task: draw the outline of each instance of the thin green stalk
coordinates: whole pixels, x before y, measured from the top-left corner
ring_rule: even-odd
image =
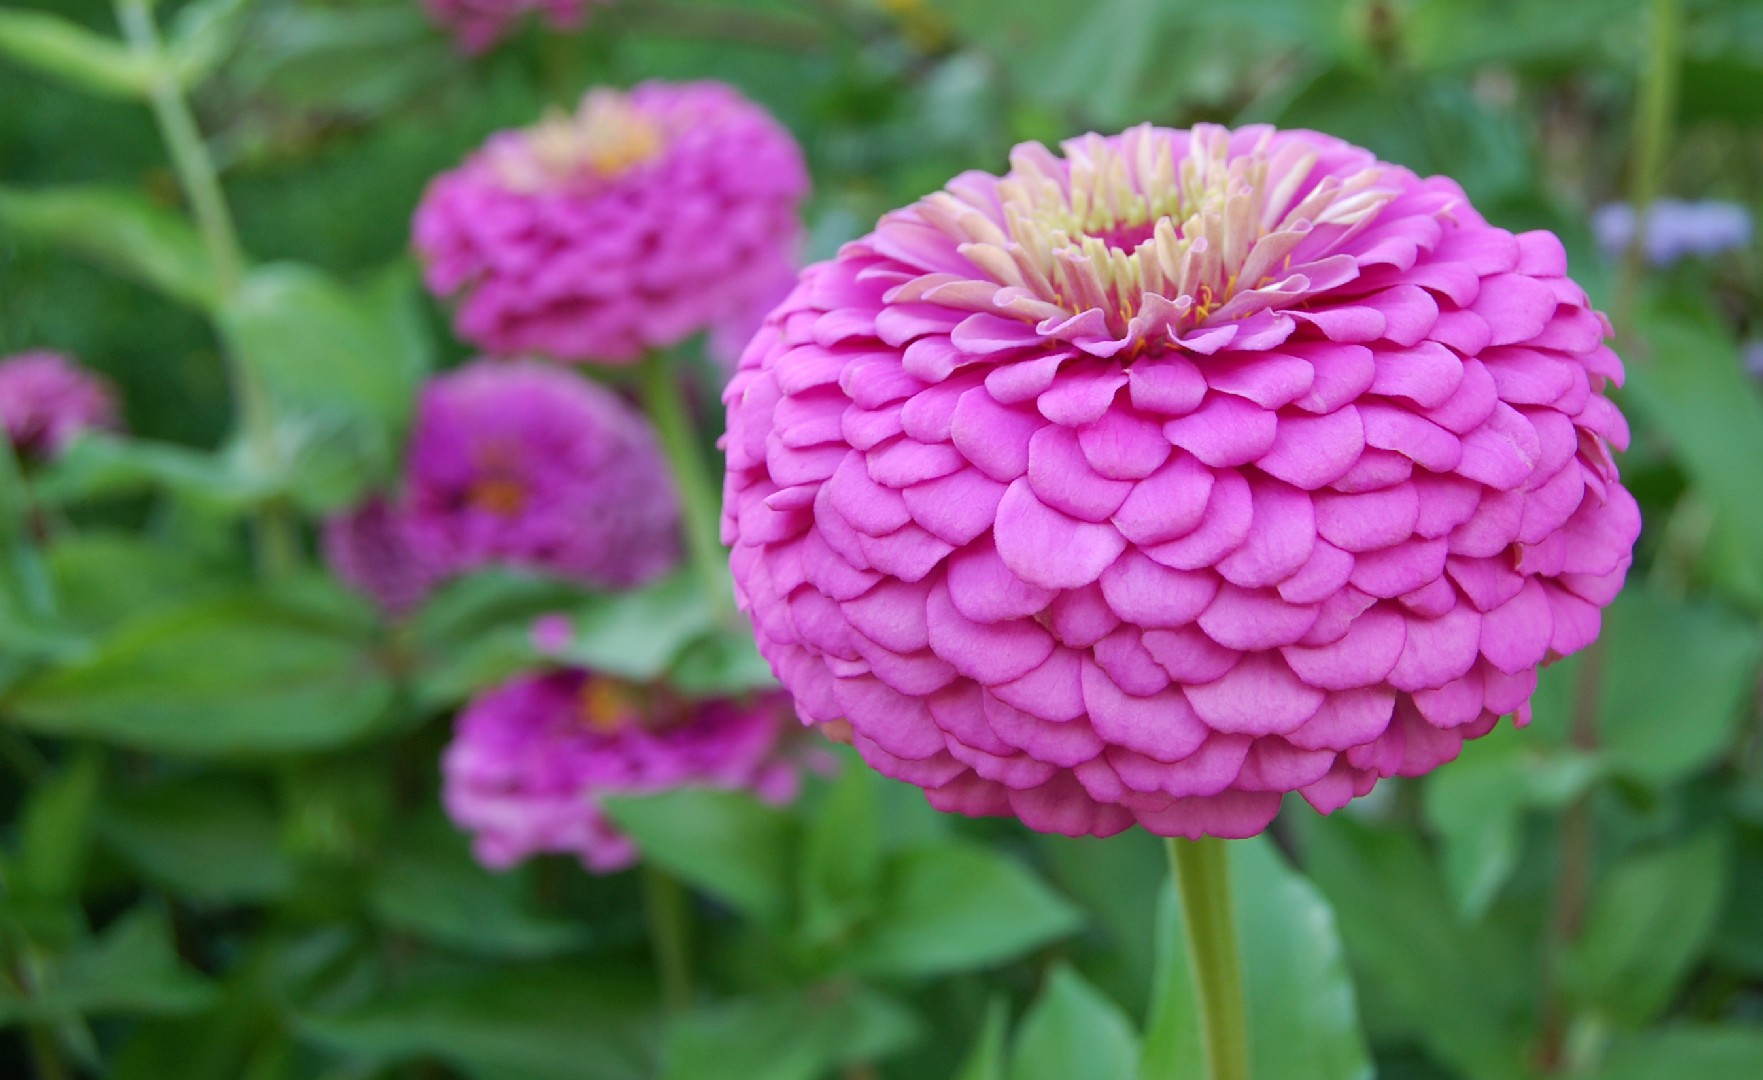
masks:
[[[727,553],[720,541],[721,498],[707,468],[706,460],[689,415],[677,375],[666,354],[657,352],[645,358],[638,371],[639,390],[645,410],[654,426],[672,470],[682,505],[690,557],[720,620],[726,621],[733,617],[732,597],[726,569]]]
[[[0,571],[11,578],[27,614],[46,619],[55,614],[57,607],[53,582],[45,566],[34,534],[33,501],[13,446],[4,429],[0,427]]]
[[[679,1014],[689,1008],[692,1000],[690,967],[688,899],[684,889],[672,876],[646,862],[643,867],[643,901],[655,962],[661,978],[663,1001],[669,1013]]]
[[[154,72],[149,98],[153,114],[212,266],[217,302],[223,310],[236,295],[244,279],[245,261],[216,167],[199,130],[184,91],[169,61],[151,13],[150,0],[114,0],[116,15],[132,51],[147,60]],[[267,389],[239,359],[238,352],[225,327],[217,322],[235,405],[248,444],[261,463],[271,462],[275,454],[273,417]],[[272,504],[260,509],[254,529],[260,568],[266,576],[278,577],[296,564],[298,550],[292,522],[285,506]]]
[[[1651,207],[1663,189],[1674,131],[1682,57],[1682,0],[1653,0],[1649,29],[1646,66],[1641,76],[1634,125],[1634,152],[1630,182],[1630,199],[1637,224],[1624,257],[1614,310],[1619,321],[1630,324],[1644,270],[1646,226]]]
[[[1246,1003],[1230,894],[1228,841],[1209,837],[1194,841],[1172,838],[1167,843],[1180,897],[1189,961],[1195,984],[1207,1080],[1249,1080]]]

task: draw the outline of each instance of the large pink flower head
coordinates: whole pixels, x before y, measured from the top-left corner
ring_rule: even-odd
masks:
[[[536,362],[481,362],[435,379],[422,391],[409,454],[400,541],[408,544],[430,573],[451,574],[490,564],[524,565],[601,587],[631,586],[659,575],[678,563],[678,504],[672,480],[653,433],[642,416],[613,393],[575,373]]]
[[[531,128],[497,134],[461,167],[434,180],[415,216],[415,241],[431,291],[459,298],[455,329],[463,337],[498,355],[538,353],[558,360],[630,363],[649,350],[670,347],[699,332],[755,319],[754,311],[779,299],[778,281],[790,273],[800,241],[798,208],[809,184],[798,146],[772,116],[728,86],[711,82],[676,84],[650,82],[625,93],[600,88],[587,94],[576,113],[552,115]]]
[[[433,21],[453,35],[461,51],[469,55],[477,55],[489,49],[502,39],[518,21],[529,13],[540,15],[553,30],[566,31],[578,29],[584,22],[591,9],[606,0],[423,0],[423,7]]]
[[[113,429],[120,424],[116,402],[110,387],[98,376],[83,369],[63,354],[39,349],[0,359],[0,426],[19,454],[28,459],[46,459],[55,456],[80,433],[95,429]]]
[[[1623,372],[1552,234],[1513,235],[1485,223],[1450,179],[1422,179],[1339,140],[1309,131],[1148,128],[1015,151],[1007,177],[967,173],[810,270],[749,346],[730,388],[724,523],[740,602],[757,624],[760,646],[809,721],[848,720],[857,749],[876,769],[924,787],[936,807],[971,814],[1013,814],[1040,831],[1107,835],[1137,822],[1160,835],[1246,836],[1265,828],[1290,790],[1327,813],[1389,776],[1425,773],[1514,711],[1523,723],[1539,665],[1587,646],[1627,570],[1640,519],[1610,457],[1628,431],[1603,390]]]
[[[475,836],[476,857],[491,868],[505,868],[537,853],[572,853],[596,873],[618,870],[637,861],[635,846],[606,819],[598,804],[606,796],[650,794],[687,786],[750,790],[774,804],[791,801],[799,788],[800,764],[792,755],[792,720],[785,695],[772,693],[750,702],[723,700],[690,702],[578,670],[520,677],[477,698],[459,715],[454,740],[443,755],[443,802],[452,819]]]

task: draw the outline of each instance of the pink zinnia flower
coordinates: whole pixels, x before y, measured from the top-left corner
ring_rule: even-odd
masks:
[[[39,349],[0,359],[0,423],[19,455],[29,459],[53,458],[78,435],[89,430],[118,428],[120,422],[115,398],[109,385],[97,375],[83,369],[63,354]]]
[[[349,511],[331,516],[324,523],[320,542],[326,562],[341,581],[372,600],[390,615],[402,617],[417,608],[442,576],[412,541],[409,516],[385,497],[377,494]]]
[[[760,646],[810,722],[848,721],[857,748],[876,769],[924,787],[937,808],[971,814],[1013,814],[1040,831],[1106,835],[1138,822],[1157,834],[1241,837],[1265,828],[1290,790],[1328,813],[1388,776],[1425,773],[1512,712],[1523,724],[1540,665],[1589,645],[1629,566],[1640,517],[1610,458],[1629,433],[1604,391],[1623,371],[1551,233],[1514,235],[1486,224],[1450,179],[1418,177],[1330,136],[1266,128],[1145,128],[1015,151],[1007,177],[968,172],[808,271],[750,346],[729,389],[725,525],[740,602],[757,624]]]
[[[530,13],[540,15],[552,30],[567,31],[579,29],[592,8],[606,0],[423,0],[423,8],[435,23],[452,33],[461,51],[468,55],[481,54],[499,42],[521,18]]]
[[[678,506],[673,483],[653,433],[643,417],[612,392],[575,373],[536,362],[481,362],[433,380],[422,393],[411,443],[403,503],[405,539],[424,564],[438,573],[453,574],[493,563],[526,566],[603,587],[624,587],[655,578],[678,563]]]
[[[573,115],[552,115],[530,129],[496,134],[460,168],[434,180],[415,216],[415,241],[431,291],[459,299],[455,325],[460,336],[500,355],[537,354],[559,360],[628,363],[706,330],[754,319],[754,311],[778,299],[778,281],[792,270],[800,238],[798,209],[808,178],[796,142],[768,113],[722,83],[645,83],[626,93],[603,89],[590,92]]]
[[[652,794],[686,786],[749,790],[773,804],[791,801],[799,789],[800,764],[792,754],[788,698],[775,692],[747,702],[724,700],[689,702],[580,670],[522,676],[475,699],[458,718],[454,740],[443,755],[443,800],[448,813],[461,828],[475,834],[475,855],[487,866],[504,869],[538,853],[575,853],[589,870],[605,873],[627,867],[638,859],[636,847],[607,820],[597,803],[605,796]]]

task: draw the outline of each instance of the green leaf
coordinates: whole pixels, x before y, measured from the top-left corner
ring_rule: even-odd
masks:
[[[1472,921],[1484,915],[1517,866],[1521,852],[1521,829],[1525,812],[1533,808],[1558,808],[1585,790],[1598,775],[1598,762],[1589,756],[1529,737],[1527,733],[1504,725],[1483,738],[1466,743],[1458,760],[1424,781],[1423,807],[1427,823],[1441,835],[1445,877],[1460,913]]]
[[[1317,889],[1292,869],[1264,837],[1229,844],[1232,905],[1242,959],[1253,1075],[1293,1080],[1367,1080],[1373,1074],[1359,1024],[1355,995],[1333,913]],[[1148,1023],[1139,1077],[1196,1076],[1204,1070],[1192,973],[1188,963],[1179,897],[1172,880],[1163,886],[1157,923],[1158,989]]]
[[[722,628],[689,644],[674,658],[666,675],[669,685],[682,692],[697,697],[732,696],[756,690],[775,689],[778,684],[769,664],[759,653],[751,630],[744,625],[739,628]]]
[[[703,789],[678,789],[657,795],[605,799],[602,805],[608,816],[635,841],[643,856],[690,884],[721,899],[760,921],[781,925],[789,911],[798,836],[790,817],[744,793]]]
[[[416,696],[423,705],[433,708],[450,706],[539,663],[542,658],[532,641],[531,625],[539,616],[558,612],[580,602],[582,590],[575,586],[520,571],[497,569],[475,573],[447,583],[422,606],[413,623],[417,654]]]
[[[696,576],[687,569],[642,588],[627,592],[595,595],[570,612],[574,636],[570,647],[558,655],[560,659],[612,675],[638,681],[649,681],[662,675],[688,645],[715,628],[715,613],[705,598]]]
[[[782,991],[727,1003],[689,1014],[669,1027],[662,1080],[813,1080],[842,1065],[874,1062],[909,1045],[920,1034],[917,1019],[897,1002],[871,989],[856,985],[830,985]]]
[[[126,533],[92,531],[59,537],[47,553],[56,588],[59,616],[85,631],[103,631],[131,616],[201,593],[209,593],[236,583],[184,546],[163,543]]]
[[[1368,1016],[1375,1006],[1387,1025],[1425,1046],[1438,1059],[1479,1080],[1520,1080],[1529,1019],[1536,1015],[1535,963],[1515,923],[1494,918],[1470,926],[1452,917],[1453,902],[1426,851],[1414,836],[1394,829],[1370,827],[1338,813],[1329,817],[1298,816],[1302,832],[1305,869],[1332,906]]]
[[[485,1080],[649,1080],[654,1074],[653,987],[646,977],[604,960],[593,963],[523,965],[503,963],[474,973],[423,979],[352,1009],[330,1012],[309,1012],[297,1018],[298,1030],[307,1038],[340,1053],[387,1064],[432,1056]]]
[[[801,938],[814,945],[840,945],[861,920],[873,914],[882,871],[883,850],[880,826],[879,778],[869,769],[848,762],[823,803],[810,815],[802,857],[802,915],[799,921]]]
[[[1763,459],[1763,402],[1754,383],[1746,377],[1733,343],[1718,331],[1683,319],[1653,314],[1642,323],[1646,351],[1630,358],[1625,399],[1672,442],[1678,463],[1717,510],[1720,528],[1732,530],[1754,576],[1763,575],[1763,500],[1756,498],[1755,475],[1748,463]]]
[[[1738,1080],[1763,1075],[1763,1026],[1718,1026],[1682,1027],[1623,1037],[1614,1042],[1600,1067],[1591,1073],[1589,1080]]]
[[[294,881],[294,868],[282,844],[281,827],[273,802],[260,787],[238,778],[199,775],[113,796],[104,805],[99,830],[104,843],[134,865],[146,878],[195,903],[215,905],[270,901],[286,893]]]
[[[1627,590],[1606,613],[1603,645],[1605,649],[1598,731],[1600,746],[1609,767],[1623,775],[1660,787],[1682,780],[1709,766],[1726,751],[1756,685],[1758,667],[1763,658],[1763,635],[1755,623],[1713,605],[1671,601],[1643,588]]]
[[[945,841],[909,849],[890,858],[882,872],[874,916],[857,934],[840,962],[847,969],[875,976],[926,976],[989,966],[1015,957],[1076,930],[1082,921],[1076,909],[1013,859],[978,845],[957,841]]]
[[[1659,1014],[1702,953],[1715,928],[1725,889],[1727,854],[1718,834],[1710,833],[1688,842],[1626,858],[1595,889],[1584,929],[1567,956],[1568,984],[1576,1001],[1623,1026],[1640,1026]]]
[[[175,1015],[199,1010],[214,1000],[213,984],[182,963],[176,955],[170,924],[162,911],[144,906],[124,915],[97,937],[78,946],[50,971],[40,994],[27,999],[21,996],[10,980],[0,983],[0,1023],[65,1019],[78,1016],[122,1014]]]
[[[1010,1080],[1072,1080],[1075,1076],[1089,1080],[1133,1080],[1140,1048],[1132,1024],[1120,1008],[1097,991],[1064,964],[1051,968],[1039,996],[1026,1012],[1017,1033],[1011,1057]]]
[[[131,191],[96,187],[70,187],[26,191],[0,187],[0,226],[6,233],[64,247],[87,259],[195,307],[211,308],[217,295],[212,264],[196,233],[181,217]]]
[[[1006,1071],[1010,1012],[1008,1002],[1000,995],[995,995],[988,1003],[982,1026],[966,1059],[951,1080],[1006,1080]]]
[[[528,900],[528,877],[518,872],[493,875],[472,860],[463,837],[437,817],[401,830],[376,860],[368,886],[368,903],[376,918],[388,927],[416,934],[436,943],[487,955],[538,957],[579,947],[588,939],[587,927],[534,913]]]
[[[87,91],[114,97],[145,97],[150,89],[156,72],[150,61],[118,41],[97,35],[62,17],[42,13],[12,10],[0,12],[0,54]]]
[[[254,269],[220,316],[245,361],[259,372],[277,395],[303,405],[337,409],[374,421],[396,436],[407,422],[416,388],[432,363],[428,342],[412,329],[413,280],[402,271],[367,289],[351,288],[311,267],[282,262]]]
[[[21,845],[15,869],[15,885],[24,895],[35,899],[63,902],[77,898],[92,837],[98,793],[103,774],[103,757],[95,749],[87,748],[76,751],[63,769],[33,792],[23,814]]]
[[[27,729],[64,736],[84,735],[140,749],[189,754],[226,754],[307,751],[350,743],[371,731],[392,701],[392,685],[375,664],[364,623],[306,598],[245,592],[145,613],[99,641],[91,655],[23,681],[4,695],[6,710]],[[333,596],[338,603],[353,604],[347,597]]]
[[[195,505],[223,512],[239,513],[276,493],[270,479],[243,474],[227,457],[176,445],[93,434],[75,441],[41,473],[32,489],[38,500],[44,506],[67,506],[88,500],[163,489]]]

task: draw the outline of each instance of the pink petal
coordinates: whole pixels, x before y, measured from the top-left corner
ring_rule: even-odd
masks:
[[[1287,646],[1281,651],[1293,671],[1306,683],[1326,690],[1346,690],[1378,684],[1391,672],[1400,656],[1406,640],[1405,619],[1383,605],[1367,610],[1352,622],[1345,636],[1330,644],[1318,647]]]
[[[1135,544],[1153,544],[1183,536],[1193,531],[1207,511],[1214,484],[1214,474],[1191,455],[1178,451],[1172,458],[1135,486],[1133,491],[1116,511],[1113,520],[1123,535]]]
[[[1317,603],[1336,593],[1347,584],[1354,565],[1354,557],[1324,540],[1318,539],[1305,565],[1295,574],[1278,585],[1279,594],[1290,603]]]
[[[1199,406],[1206,394],[1207,383],[1197,367],[1183,356],[1168,356],[1137,361],[1127,369],[1131,401],[1135,407],[1148,412],[1171,416],[1183,416]]]
[[[1350,405],[1333,412],[1317,416],[1289,413],[1279,417],[1275,439],[1269,451],[1257,460],[1256,465],[1268,474],[1307,490],[1317,490],[1337,480],[1349,470],[1359,458],[1365,446],[1363,425],[1356,408]]]
[[[1546,286],[1532,278],[1517,274],[1499,274],[1482,279],[1480,294],[1470,308],[1481,316],[1493,330],[1491,345],[1505,345],[1523,342],[1539,334],[1556,310],[1557,302],[1552,291]]]
[[[1188,451],[1203,462],[1216,468],[1239,466],[1253,461],[1272,448],[1276,433],[1276,419],[1274,414],[1245,399],[1226,394],[1212,393],[1197,411],[1165,424],[1164,433],[1171,443]]]
[[[1213,565],[1240,546],[1247,538],[1252,518],[1252,494],[1247,482],[1238,472],[1226,471],[1214,475],[1209,498],[1199,527],[1173,540],[1141,548],[1156,561],[1178,569],[1195,569]]]
[[[1214,796],[1231,786],[1239,774],[1252,740],[1244,735],[1212,734],[1199,749],[1179,762],[1169,763],[1156,760],[1123,747],[1108,747],[1104,759],[1128,788],[1141,793],[1161,793],[1177,797]]]
[[[940,539],[958,546],[967,544],[991,528],[1006,486],[989,478],[976,469],[964,469],[945,477],[911,485],[902,492],[904,502],[914,521]]]
[[[1396,544],[1412,536],[1421,511],[1419,493],[1412,483],[1401,483],[1392,487],[1360,494],[1317,493],[1313,500],[1317,532],[1330,543],[1348,552],[1370,551]]]
[[[1102,476],[1117,480],[1140,480],[1150,476],[1169,458],[1171,448],[1158,423],[1117,410],[1082,428],[1077,435],[1081,451],[1091,467]]]
[[[966,618],[983,623],[993,623],[1036,615],[1047,608],[1055,595],[1054,591],[1030,585],[1013,575],[989,542],[977,542],[951,555],[947,563],[947,590],[957,610]]]
[[[1213,600],[1219,584],[1216,576],[1208,571],[1183,571],[1164,567],[1136,551],[1127,551],[1101,574],[1099,583],[1110,608],[1123,620],[1142,627],[1178,627],[1193,621]]]
[[[1211,388],[1252,401],[1266,409],[1273,410],[1294,401],[1309,391],[1314,382],[1315,368],[1301,357],[1275,353],[1245,353],[1227,352],[1218,354],[1208,361],[1202,373]]]
[[[1200,717],[1216,731],[1255,735],[1285,734],[1296,729],[1315,714],[1327,698],[1323,692],[1307,685],[1297,678],[1276,652],[1250,653],[1228,673],[1215,682],[1185,687],[1186,696]]]
[[[1101,668],[1090,662],[1085,662],[1082,669],[1082,688],[1091,724],[1099,736],[1112,745],[1122,746],[1160,761],[1175,762],[1188,757],[1205,741],[1210,731],[1194,712],[1178,689],[1172,687],[1151,697],[1138,697],[1124,693]]]
[[[1211,682],[1223,676],[1239,659],[1241,654],[1216,643],[1195,625],[1188,625],[1180,628],[1145,630],[1141,636],[1141,644],[1173,681],[1183,684]]]
[[[1464,476],[1503,490],[1512,490],[1528,479],[1537,466],[1542,450],[1535,428],[1512,407],[1503,402],[1497,405],[1485,424],[1463,437],[1461,462],[1455,466],[1455,471]],[[1442,473],[1450,469],[1434,469]]]
[[[1407,399],[1424,408],[1435,408],[1447,402],[1462,382],[1464,369],[1462,360],[1448,348],[1433,342],[1425,342],[1413,348],[1402,350],[1379,350],[1375,352],[1376,375],[1370,391],[1380,395]]]
[[[1226,647],[1245,651],[1268,649],[1298,641],[1310,630],[1318,617],[1315,605],[1293,605],[1286,602],[1270,589],[1245,590],[1224,582],[1211,603],[1198,619],[1198,624],[1213,640]]]
[[[1252,745],[1234,787],[1242,791],[1284,792],[1297,790],[1321,779],[1328,772],[1336,757],[1333,752],[1325,750],[1301,750],[1279,736],[1257,738]]]
[[[953,443],[974,466],[995,480],[1007,483],[1024,474],[1028,466],[1028,444],[1034,433],[1044,426],[1040,418],[1032,413],[999,405],[980,387],[963,393],[955,409],[950,430]]]
[[[1544,585],[1531,578],[1514,597],[1482,617],[1480,650],[1490,662],[1502,671],[1511,674],[1540,665],[1547,654],[1554,628],[1551,606]]]
[[[1369,743],[1379,737],[1389,725],[1395,705],[1395,691],[1385,688],[1367,687],[1331,693],[1312,717],[1285,737],[1296,746],[1307,749],[1327,749],[1339,752]]]
[[[996,623],[979,623],[966,618],[956,608],[946,589],[936,587],[930,594],[927,606],[928,637],[932,650],[962,674],[985,684],[1004,682],[1020,678],[1041,664],[1052,652],[1054,644],[1049,634],[1034,620],[1025,618]]]
[[[1402,655],[1388,677],[1389,683],[1396,688],[1412,692],[1439,687],[1466,674],[1478,656],[1481,616],[1465,604],[1436,619],[1408,618],[1407,635]]]
[[[1421,588],[1444,574],[1448,545],[1444,539],[1432,540],[1412,539],[1403,543],[1374,551],[1358,553],[1350,581],[1354,586],[1373,596],[1384,598],[1394,598]]]
[[[1326,342],[1287,345],[1286,351],[1309,360],[1316,371],[1311,389],[1294,402],[1299,408],[1316,413],[1330,413],[1356,400],[1371,387],[1376,369],[1371,350],[1361,345],[1349,345]]]
[[[1231,839],[1242,839],[1260,834],[1269,826],[1279,810],[1280,796],[1276,793],[1253,793],[1232,790],[1210,798],[1175,799],[1167,808],[1157,811],[1135,810],[1137,821],[1148,831],[1161,836],[1182,836],[1192,839],[1209,836]]]
[[[1047,505],[1075,517],[1092,522],[1106,522],[1133,490],[1134,485],[1127,481],[1106,479],[1093,470],[1080,449],[1077,435],[1067,427],[1049,426],[1038,431],[1030,440],[1027,479],[1038,499]]]
[[[1404,408],[1367,401],[1358,407],[1364,424],[1367,445],[1400,453],[1432,472],[1450,472],[1456,468],[1463,455],[1463,449],[1457,437],[1447,430]]]
[[[1095,524],[1079,521],[1047,506],[1036,499],[1026,480],[1018,479],[1010,485],[999,504],[993,535],[1000,555],[1013,572],[1024,581],[1050,589],[1072,589],[1095,581],[1125,548],[1126,540],[1111,524]]]
[[[1246,542],[1218,563],[1218,570],[1226,579],[1241,587],[1252,588],[1276,584],[1295,574],[1309,559],[1317,538],[1312,499],[1307,493],[1278,480],[1256,479],[1251,481],[1252,509],[1251,528]]]

